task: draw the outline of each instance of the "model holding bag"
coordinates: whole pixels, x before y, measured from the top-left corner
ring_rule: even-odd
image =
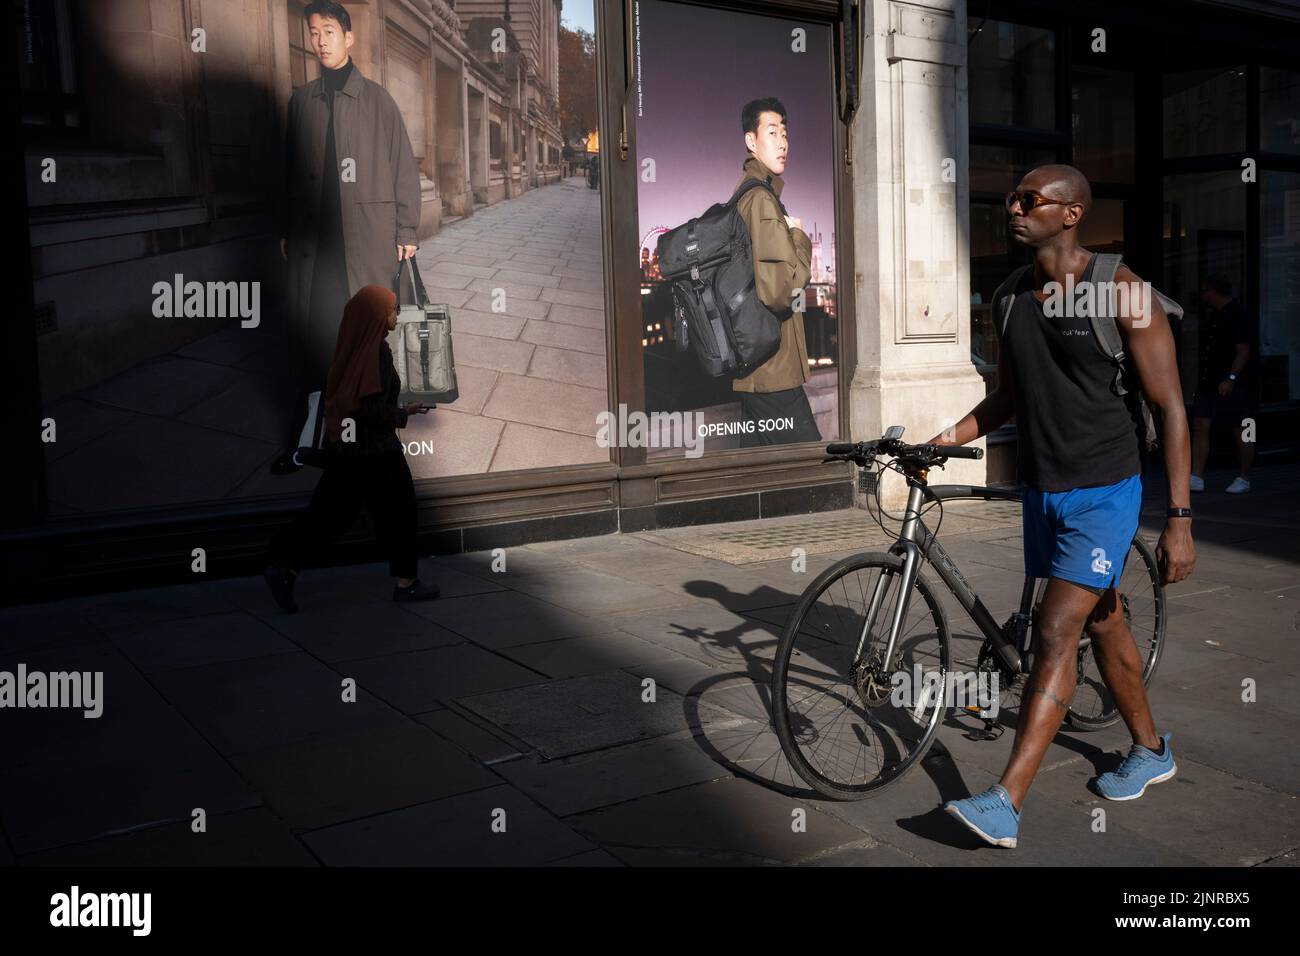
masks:
[[[400,381],[386,337],[397,325],[397,298],[390,289],[368,284],[352,297],[344,310],[323,401],[325,434],[321,457],[323,473],[307,509],[272,539],[265,577],[278,604],[291,614],[298,609],[292,592],[299,571],[311,556],[338,539],[353,523],[363,503],[388,554],[390,572],[396,579],[393,601],[431,600],[440,594],[436,585],[419,583],[416,526],[416,502],[412,477],[396,429],[405,428],[409,415],[422,413],[434,406],[422,403],[399,405]]]

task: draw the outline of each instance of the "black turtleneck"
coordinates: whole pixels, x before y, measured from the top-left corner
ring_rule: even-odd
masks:
[[[339,156],[336,148],[333,110],[335,93],[343,88],[354,68],[350,57],[342,67],[332,70],[321,66],[322,87],[328,110],[318,219],[315,224],[317,245],[313,271],[311,306],[313,313],[320,312],[331,322],[336,323],[349,296],[341,208]]]
[[[321,66],[321,75],[323,86],[327,100],[332,104],[333,94],[344,86],[353,69],[353,63],[349,55],[344,65],[336,69],[331,69]]]

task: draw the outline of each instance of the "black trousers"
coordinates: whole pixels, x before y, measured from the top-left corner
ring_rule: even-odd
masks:
[[[740,447],[746,447],[820,441],[822,437],[803,387],[771,392],[739,392],[742,412],[746,420],[754,422],[754,430],[742,434]],[[792,427],[785,427],[787,419],[793,419]],[[766,427],[760,430],[764,422]]]
[[[270,550],[272,559],[297,572],[317,554],[339,538],[350,528],[364,503],[376,534],[388,556],[390,573],[395,577],[416,578],[418,571],[416,502],[412,477],[403,452],[396,450],[370,455],[333,455],[328,458],[308,508],[272,538]]]

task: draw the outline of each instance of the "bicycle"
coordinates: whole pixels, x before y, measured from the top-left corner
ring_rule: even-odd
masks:
[[[818,793],[837,799],[861,799],[896,782],[926,755],[950,706],[951,632],[932,583],[919,573],[928,564],[974,622],[984,639],[973,674],[965,674],[966,682],[984,690],[985,704],[963,709],[982,716],[991,711],[989,687],[997,688],[999,702],[1017,694],[1033,664],[1035,621],[1047,582],[1025,577],[1018,609],[1001,626],[937,539],[944,502],[958,500],[1021,501],[1019,490],[963,485],[928,485],[928,470],[954,458],[981,459],[983,449],[944,445],[911,445],[901,442],[902,426],[892,426],[880,440],[828,444],[826,462],[850,460],[860,468],[860,486],[879,500],[879,475],[887,468],[901,473],[907,481],[908,495],[900,532],[888,552],[866,552],[843,559],[823,571],[803,592],[780,637],[773,665],[772,688],[773,722],[784,753],[799,776]],[[1145,541],[1135,534],[1117,594],[1144,662],[1143,683],[1149,685],[1163,649],[1166,621],[1165,597],[1155,556]],[[1079,644],[1076,691],[1066,717],[1071,726],[1084,730],[1101,729],[1119,720],[1118,710],[1100,675],[1085,630]],[[853,740],[849,757],[820,756],[844,732]],[[941,515],[933,533],[921,518],[937,506]],[[834,686],[823,690],[812,683],[819,676],[828,674]],[[874,774],[865,768],[873,754],[877,759]]]

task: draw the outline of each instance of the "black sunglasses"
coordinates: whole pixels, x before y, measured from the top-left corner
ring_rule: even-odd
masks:
[[[1017,191],[1013,190],[1006,195],[1005,202],[1008,211],[1018,202],[1022,212],[1027,214],[1039,206],[1054,204],[1065,205],[1073,204],[1073,201],[1063,201],[1047,198],[1034,191],[1028,190]]]

